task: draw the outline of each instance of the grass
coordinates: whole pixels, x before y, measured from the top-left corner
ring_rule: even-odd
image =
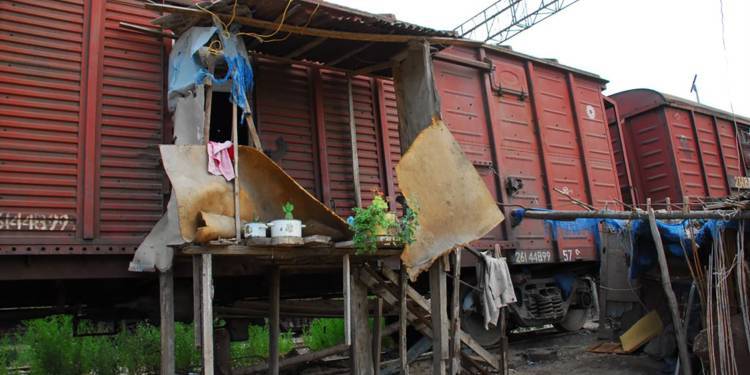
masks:
[[[304,344],[313,351],[316,351],[334,346],[343,343],[345,339],[345,333],[344,320],[337,318],[321,318],[317,319],[314,319],[309,326],[303,333]]]
[[[247,341],[231,343],[231,356],[236,367],[245,367],[261,361],[267,359],[269,355],[269,326],[249,325],[248,330],[249,337]],[[291,332],[287,332],[280,335],[279,346],[279,352],[281,356],[285,355],[291,351],[294,347],[293,336]]]

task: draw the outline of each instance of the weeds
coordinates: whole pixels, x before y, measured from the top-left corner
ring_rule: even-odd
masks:
[[[253,364],[268,358],[269,354],[269,329],[267,325],[263,326],[249,325],[248,329],[249,337],[247,341],[241,342],[235,342],[231,344],[231,353],[235,366],[245,367]],[[279,344],[279,353],[282,356],[290,352],[294,347],[293,337],[291,332],[287,332],[280,335]]]
[[[305,345],[313,351],[316,351],[337,345],[344,342],[345,337],[344,320],[336,318],[321,318],[313,320],[308,328],[304,331],[303,336]]]

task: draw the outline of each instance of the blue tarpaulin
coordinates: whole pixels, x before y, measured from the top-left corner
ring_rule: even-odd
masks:
[[[600,235],[600,224],[612,231],[622,236],[623,240],[630,245],[631,264],[629,273],[631,278],[637,277],[640,273],[649,269],[657,263],[657,255],[650,228],[649,222],[644,220],[627,220],[582,218],[573,220],[544,220],[553,241],[560,235],[566,233],[574,234],[589,233],[594,237],[597,250],[601,248]],[[692,242],[689,236],[688,225],[695,225],[695,221],[684,220],[677,222],[657,221],[657,227],[661,235],[664,248],[673,256],[684,257],[686,250],[689,256],[695,256],[691,253]],[[694,231],[696,242],[700,250],[710,248],[713,238],[724,229],[737,227],[737,221],[717,220],[713,219],[698,222],[700,227]],[[526,211],[522,209],[518,209],[510,213],[515,222],[520,222],[523,218]]]

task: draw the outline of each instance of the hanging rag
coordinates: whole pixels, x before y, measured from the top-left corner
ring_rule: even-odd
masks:
[[[231,141],[226,141],[222,143],[212,141],[207,143],[208,163],[208,170],[212,175],[223,175],[228,182],[235,178],[235,173],[233,167],[232,159],[230,153],[232,150],[233,145]]]
[[[490,324],[497,326],[501,308],[517,301],[513,287],[507,263],[505,257],[496,258],[482,254],[482,259],[476,265],[479,284],[479,288],[481,292],[482,311],[484,317],[485,329],[488,330]]]

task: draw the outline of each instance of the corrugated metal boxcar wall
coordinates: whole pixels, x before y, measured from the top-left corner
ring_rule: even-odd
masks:
[[[159,217],[163,206],[162,181],[156,145],[162,142],[162,73],[163,49],[160,41],[118,28],[120,20],[145,25],[157,15],[142,8],[141,2],[133,0],[90,1],[15,0],[0,2],[0,92],[0,234],[0,254],[35,253],[94,253],[131,252]]]

